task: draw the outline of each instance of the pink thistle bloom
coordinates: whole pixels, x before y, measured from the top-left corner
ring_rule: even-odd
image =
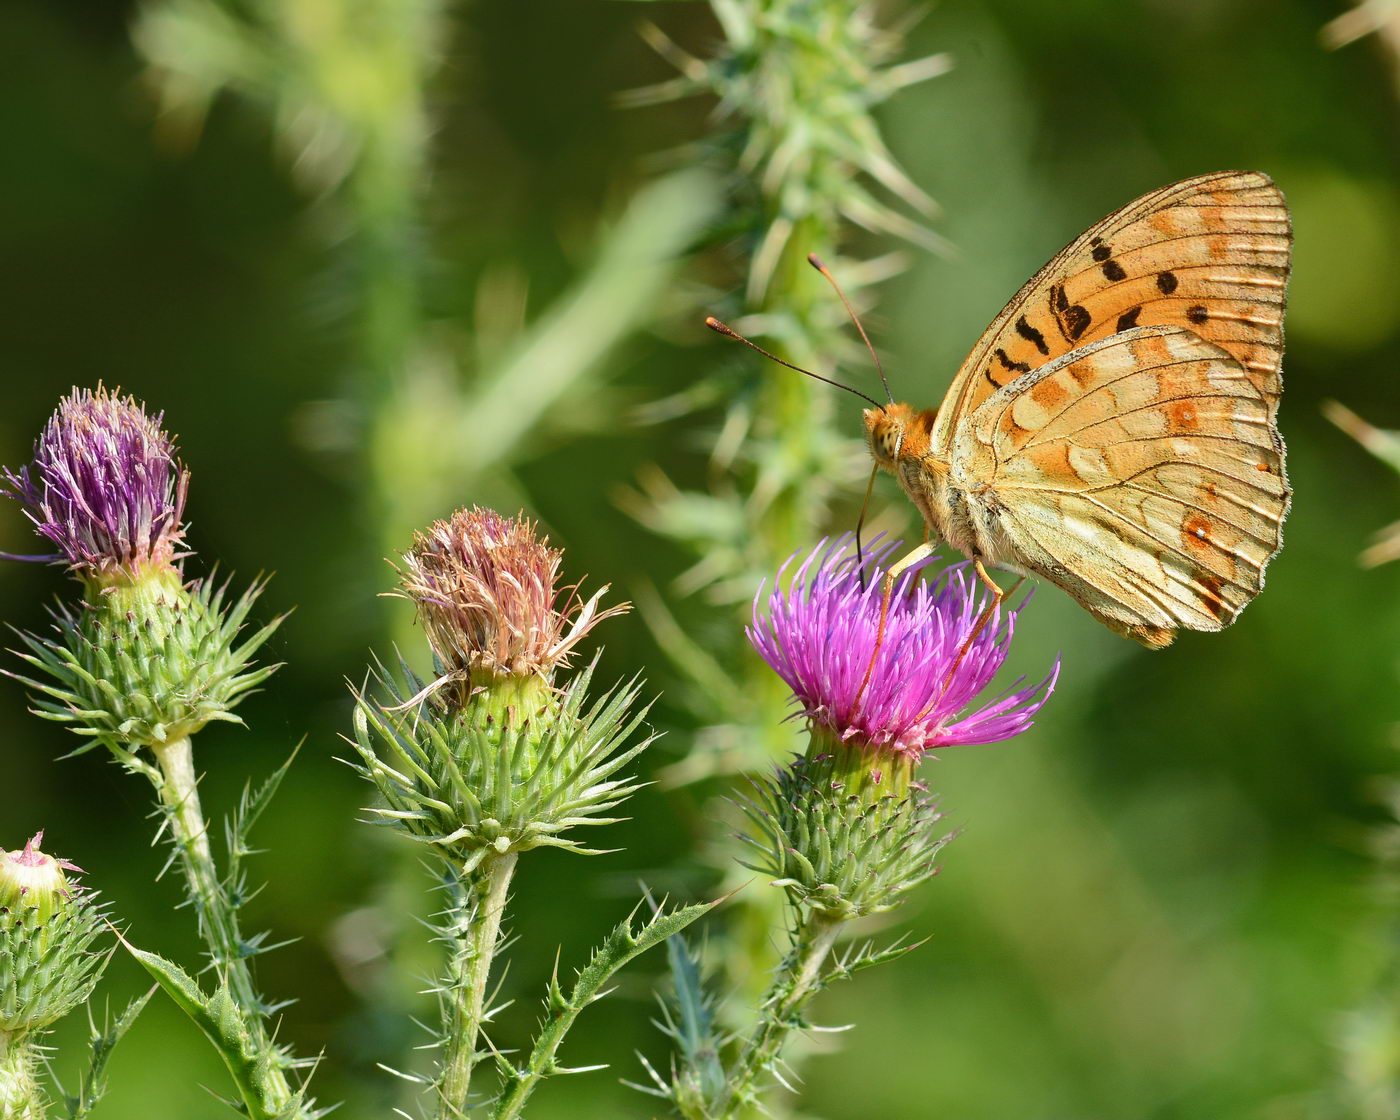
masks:
[[[797,555],[786,563],[772,591],[756,593],[748,636],[757,651],[789,686],[805,717],[849,744],[872,746],[916,759],[925,752],[947,746],[1001,741],[1026,730],[1053,690],[1059,670],[1059,661],[1040,683],[1026,687],[1023,677],[997,697],[978,704],[978,698],[1004,664],[1021,607],[998,611],[969,644],[968,638],[991,597],[966,563],[945,567],[932,582],[916,578],[928,560],[900,576],[891,597],[882,640],[877,648],[886,561],[900,545],[892,541],[867,552],[863,566],[849,553],[850,536],[820,545],[784,580]]]
[[[20,501],[38,533],[58,549],[57,555],[10,558],[62,561],[83,577],[102,577],[124,572],[133,577],[148,568],[168,568],[174,560],[184,532],[182,521],[188,476],[175,459],[174,441],[161,427],[163,415],[150,416],[134,398],[119,396],[100,387],[95,391],[74,389],[60,404],[36,442],[33,464],[18,471],[4,470],[0,492]]]

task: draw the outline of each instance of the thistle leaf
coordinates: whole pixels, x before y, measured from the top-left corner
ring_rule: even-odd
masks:
[[[661,905],[649,920],[636,927],[637,909],[609,933],[582,969],[567,994],[562,993],[552,980],[546,1001],[546,1015],[527,1060],[518,1067],[498,1055],[497,1062],[503,1088],[492,1114],[493,1120],[516,1120],[535,1087],[547,1076],[578,1071],[559,1066],[554,1057],[564,1038],[584,1008],[608,994],[607,985],[620,968],[649,949],[672,938],[723,901],[719,899],[668,911]]]
[[[90,1057],[76,1096],[64,1096],[68,1120],[84,1120],[107,1089],[106,1067],[113,1050],[134,1023],[157,988],[153,987],[147,992],[131,1001],[115,1020],[106,1021],[100,1029],[90,1018]]]
[[[261,1045],[254,1041],[262,1035],[246,1011],[239,1007],[223,984],[207,996],[195,980],[176,964],[156,954],[140,950],[121,937],[122,943],[180,1009],[184,1011],[212,1044],[235,1081],[244,1113],[252,1120],[308,1120],[317,1114],[305,1097],[305,1088],[292,1090],[285,1073],[288,1062],[283,1052],[269,1043]]]

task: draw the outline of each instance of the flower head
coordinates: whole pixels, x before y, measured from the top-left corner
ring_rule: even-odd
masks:
[[[21,502],[39,534],[59,549],[57,555],[41,558],[64,561],[81,576],[99,578],[123,572],[133,576],[149,568],[169,568],[184,533],[182,518],[188,476],[175,459],[175,442],[161,427],[162,415],[150,416],[134,398],[120,396],[99,387],[96,391],[75,389],[60,404],[36,442],[33,463],[17,472],[5,469],[0,491]]]
[[[868,745],[912,757],[943,746],[1000,741],[1026,729],[1053,689],[1059,664],[1038,684],[1026,687],[1020,679],[1002,694],[975,707],[977,699],[1005,662],[1019,609],[999,610],[977,634],[972,633],[990,598],[964,564],[949,566],[930,583],[917,579],[921,564],[902,575],[892,593],[881,638],[880,622],[884,593],[883,563],[899,546],[894,541],[868,552],[863,565],[848,553],[849,537],[814,549],[786,582],[782,576],[766,597],[760,587],[747,633],[753,646],[789,686],[807,719],[852,745]]]
[[[446,673],[459,676],[536,676],[548,678],[556,666],[567,661],[576,643],[600,620],[628,609],[626,604],[598,610],[606,585],[584,603],[576,593],[578,587],[556,588],[562,554],[537,535],[536,526],[523,517],[507,518],[490,509],[463,509],[416,535],[402,562],[401,593],[415,603],[429,643]]]

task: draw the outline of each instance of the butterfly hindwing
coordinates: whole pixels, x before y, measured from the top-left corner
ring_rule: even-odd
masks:
[[[939,411],[931,445],[946,458],[960,422],[1003,386],[1077,348],[1138,326],[1181,326],[1220,347],[1237,361],[1264,401],[1271,417],[1277,408],[1282,343],[1282,319],[1291,248],[1291,224],[1281,194],[1266,175],[1256,172],[1223,172],[1185,180],[1147,194],[1093,226],[1053,258],[1002,310],[958,371]]]
[[[960,427],[952,451],[952,484],[965,491],[989,527],[988,537],[1002,536],[1005,561],[1054,581],[1103,621],[1150,644],[1165,644],[1175,627],[1218,631],[1262,588],[1264,567],[1277,551],[1290,496],[1270,396],[1227,350],[1182,327],[1156,326],[1124,331],[1064,354],[987,396]]]

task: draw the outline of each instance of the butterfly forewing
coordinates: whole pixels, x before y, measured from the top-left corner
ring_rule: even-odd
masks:
[[[1277,407],[1282,341],[1282,320],[1291,244],[1291,224],[1281,194],[1266,175],[1255,172],[1224,172],[1189,179],[1150,193],[1093,226],[1063,250],[1023,288],[1000,313],[959,370],[940,409],[932,439],[933,452],[946,459],[954,443],[957,425],[1003,386],[1077,348],[1138,326],[1181,326],[1216,344],[1238,362],[1272,416]]]
[[[1265,565],[1277,551],[1289,497],[1271,397],[1228,351],[1183,327],[1158,326],[1128,330],[1065,354],[986,397],[960,427],[951,452],[952,484],[967,492],[1001,544],[990,558],[1052,579],[1105,622],[1152,644],[1165,644],[1176,627],[1214,631],[1229,623],[1262,586]]]

